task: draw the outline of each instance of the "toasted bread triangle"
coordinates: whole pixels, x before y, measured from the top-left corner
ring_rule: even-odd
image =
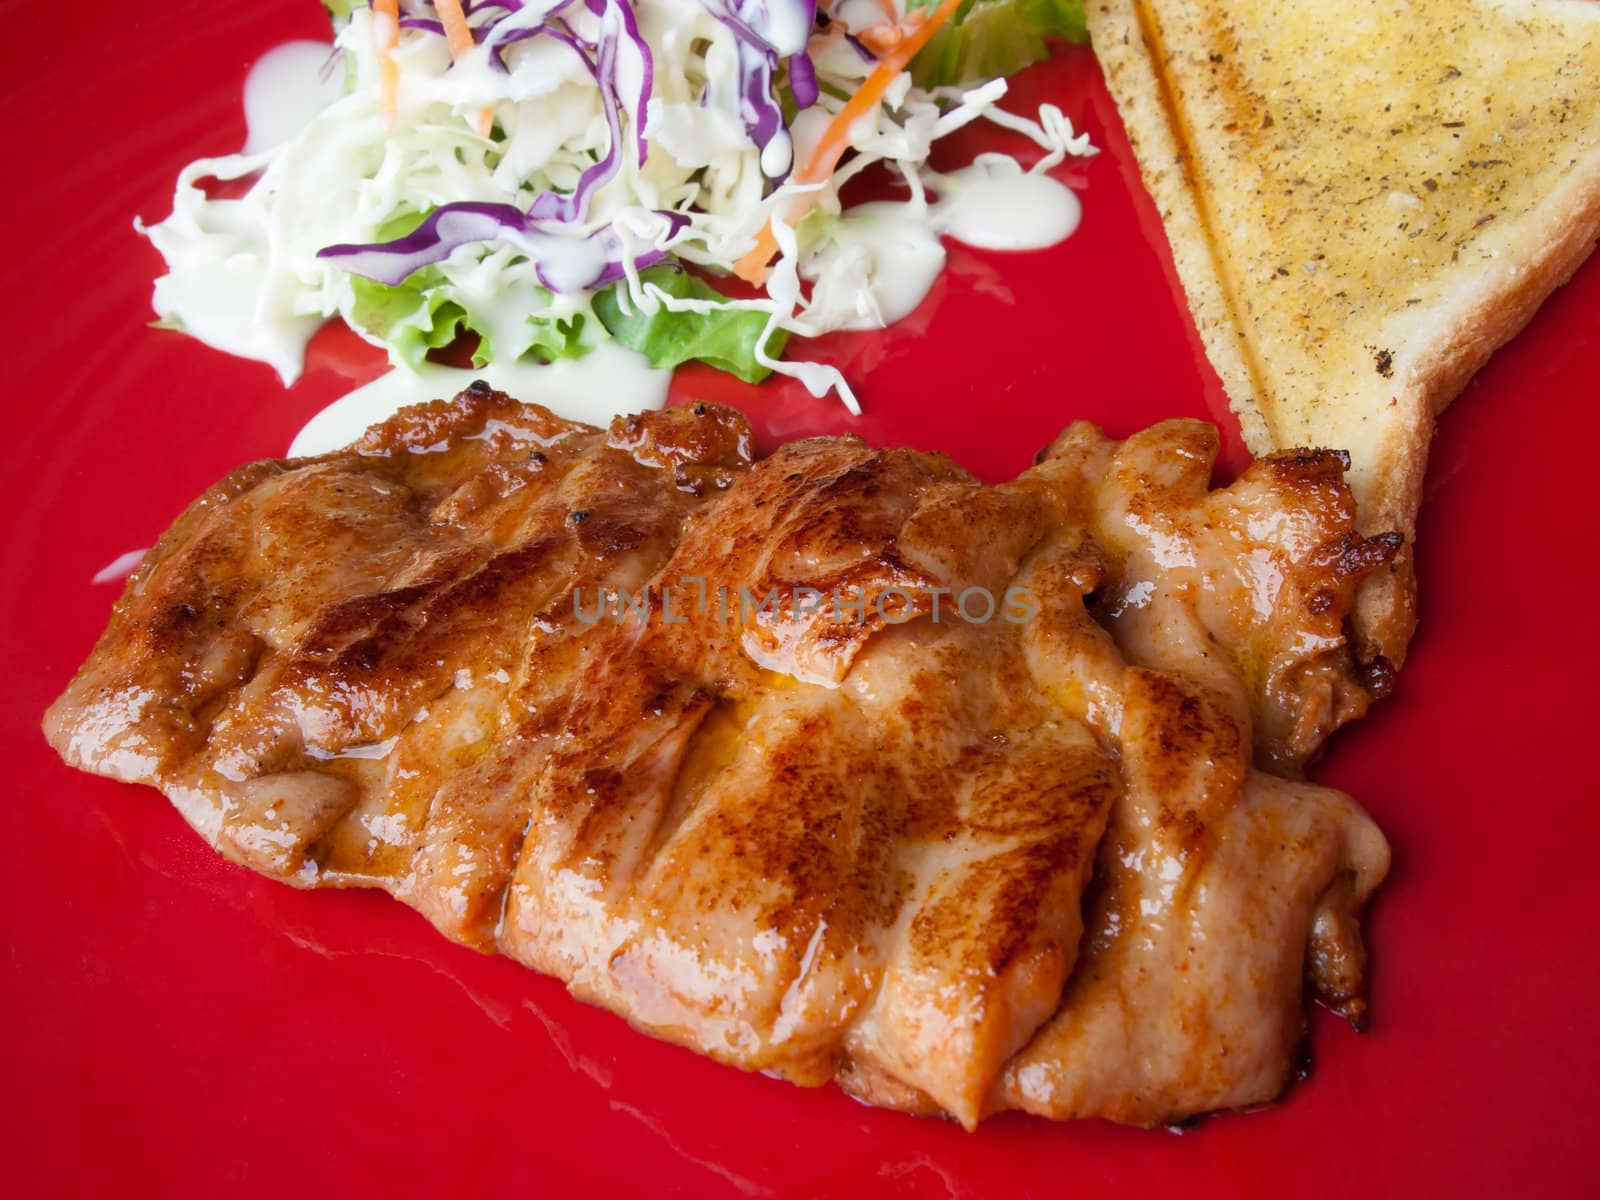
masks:
[[[1357,646],[1365,659],[1401,663],[1415,620],[1411,543],[1434,417],[1590,252],[1600,236],[1600,2],[1592,0],[1287,0],[1089,0],[1089,31],[1165,227],[1198,328],[1254,452],[1315,445],[1349,450],[1363,531],[1399,530],[1408,544],[1388,574],[1369,580],[1354,617]]]

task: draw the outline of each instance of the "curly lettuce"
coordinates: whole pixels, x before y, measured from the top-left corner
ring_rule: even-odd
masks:
[[[619,287],[596,295],[591,303],[596,316],[615,341],[646,356],[655,368],[670,368],[692,360],[703,362],[730,373],[747,382],[758,383],[771,373],[755,359],[767,321],[766,312],[717,306],[700,312],[669,311],[663,306],[652,314],[624,303]],[[716,306],[727,299],[701,279],[666,265],[642,271],[640,280],[657,287],[676,299],[708,301]],[[767,353],[774,356],[780,353],[787,335],[779,329],[768,342]]]
[[[913,82],[923,88],[962,85],[978,80],[1005,77],[1048,57],[1051,38],[1078,43],[1088,42],[1083,0],[967,0],[950,20],[938,30],[911,63]],[[935,8],[938,0],[911,0],[911,7]]]

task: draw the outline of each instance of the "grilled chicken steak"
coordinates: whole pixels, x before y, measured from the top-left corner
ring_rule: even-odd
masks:
[[[453,399],[406,410],[341,453],[242,467],[195,502],[143,561],[96,649],[44,722],[69,764],[162,790],[224,856],[296,886],[378,886],[423,912],[447,937],[514,956],[647,1031],[731,1063],[813,1085],[832,1079],[866,1102],[976,1121],[1002,1108],[1150,1124],[1272,1099],[1285,1086],[1303,1026],[1303,985],[1359,1017],[1364,959],[1357,912],[1387,868],[1386,841],[1349,797],[1299,780],[1299,769],[1338,724],[1360,714],[1386,681],[1363,674],[1345,641],[1344,622],[1360,579],[1394,555],[1397,538],[1358,536],[1340,454],[1300,451],[1261,459],[1228,488],[1209,489],[1216,432],[1200,422],[1168,421],[1121,443],[1074,424],[1014,483],[986,488],[944,456],[873,448],[852,437],[800,440],[755,463],[743,417],[708,405],[619,419],[602,432],[476,386]]]

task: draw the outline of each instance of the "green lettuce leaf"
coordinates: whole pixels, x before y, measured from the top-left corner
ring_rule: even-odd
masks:
[[[415,272],[400,285],[390,286],[358,276],[349,277],[354,300],[347,317],[351,324],[387,345],[394,357],[415,370],[427,357],[429,352],[449,345],[465,332],[479,339],[471,361],[480,368],[497,357],[512,361],[530,356],[543,361],[582,357],[593,345],[585,336],[586,316],[581,312],[566,318],[552,319],[531,317],[521,323],[503,322],[498,328],[515,330],[515,341],[498,347],[491,337],[489,322],[477,320],[439,269],[429,267]],[[537,306],[547,302],[550,295],[541,291],[528,299]]]
[[[530,311],[521,323],[503,320],[496,325],[502,335],[508,330],[515,331],[512,343],[497,347],[491,335],[490,322],[478,319],[459,295],[445,270],[436,266],[419,269],[397,285],[387,285],[356,275],[349,276],[354,302],[346,315],[351,324],[388,345],[393,355],[415,370],[431,351],[448,346],[465,332],[479,339],[471,361],[480,368],[498,356],[512,361],[528,356],[544,361],[582,357],[593,345],[585,336],[586,316],[582,311],[566,318],[551,319],[532,315],[534,310],[547,306],[552,294],[537,287],[514,299]],[[374,241],[386,241],[405,236],[423,222],[428,212],[401,211],[387,218],[374,232]]]
[[[593,346],[593,341],[585,336],[586,314],[578,313],[570,317],[551,320],[530,319],[527,323],[527,342],[512,353],[514,359],[530,356],[546,362],[584,357]],[[475,366],[484,366],[490,359],[488,337],[483,335],[473,361]]]
[[[911,72],[915,84],[925,87],[965,84],[984,79],[1006,77],[1049,56],[1048,39],[1057,38],[1080,43],[1088,41],[1082,0],[968,0],[934,35],[912,61]],[[913,0],[913,4],[932,9],[939,0]]]
[[[633,308],[625,312],[618,293],[620,286],[596,295],[591,305],[598,320],[618,343],[645,355],[654,367],[669,368],[691,360],[702,361],[730,373],[747,382],[758,383],[771,372],[756,361],[755,352],[768,317],[761,311],[725,309],[705,313],[671,312],[663,307],[650,315]],[[722,301],[727,298],[699,278],[663,264],[643,271],[641,277],[676,298]],[[773,358],[780,354],[786,335],[778,330],[766,346]]]
[[[354,301],[345,315],[353,326],[389,347],[392,357],[416,370],[432,351],[448,346],[464,333],[479,339],[471,361],[479,368],[494,360],[515,361],[529,356],[545,362],[583,357],[607,333],[620,344],[645,355],[656,368],[670,368],[690,360],[703,361],[755,384],[771,373],[755,361],[754,351],[767,322],[764,312],[725,308],[705,313],[659,311],[651,316],[624,306],[618,294],[624,283],[592,297],[591,310],[556,319],[533,315],[551,302],[551,294],[540,287],[502,300],[528,309],[525,320],[481,321],[461,298],[444,268],[433,266],[417,270],[398,285],[385,285],[360,276],[349,276]],[[674,297],[721,302],[727,298],[702,280],[665,264],[645,270],[640,277]],[[425,219],[426,212],[398,212],[375,230],[374,241],[404,237]],[[778,330],[769,343],[769,353],[778,355],[788,335]],[[494,336],[505,337],[508,330],[515,332],[510,344],[496,344]]]
[[[394,356],[414,370],[418,368],[430,351],[449,345],[464,328],[470,328],[467,311],[452,296],[436,269],[426,268],[415,273],[399,286],[389,286],[358,276],[349,277],[355,302],[347,316],[351,323],[389,346]]]

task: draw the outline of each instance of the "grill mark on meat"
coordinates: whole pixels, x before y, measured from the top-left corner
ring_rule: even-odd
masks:
[[[1347,797],[1263,772],[1293,776],[1334,728],[1364,711],[1382,670],[1355,662],[1342,631],[1357,582],[1396,553],[1396,538],[1357,536],[1339,454],[1304,450],[1261,461],[1227,489],[1210,489],[1216,432],[1194,422],[1168,422],[1118,444],[1083,423],[1069,427],[1015,483],[984,488],[944,456],[870,448],[854,437],[799,441],[752,465],[750,431],[738,414],[709,404],[619,419],[604,434],[480,387],[400,414],[341,453],[237,470],[183,514],[134,575],[96,651],[45,720],[51,740],[74,765],[160,786],[222,853],[286,882],[384,887],[459,941],[512,955],[649,1030],[729,1062],[814,1084],[831,1079],[869,1102],[975,1121],[999,1107],[1151,1124],[1271,1098],[1290,1076],[1304,980],[1355,1019],[1362,1014],[1359,910],[1388,861],[1383,839]],[[804,588],[905,589],[904,601],[856,621],[791,607]],[[1024,588],[1037,610],[1029,621],[967,623],[952,608],[961,590]],[[579,614],[619,588],[648,598],[648,612]],[[741,621],[739,589],[783,605]],[[949,588],[939,621],[926,593]]]

